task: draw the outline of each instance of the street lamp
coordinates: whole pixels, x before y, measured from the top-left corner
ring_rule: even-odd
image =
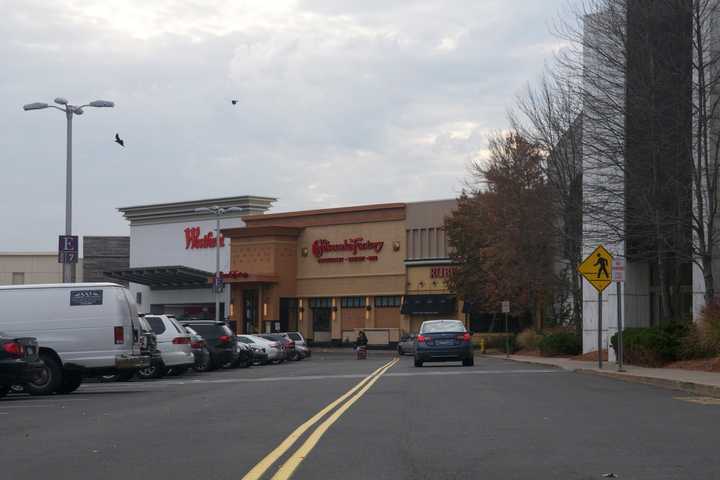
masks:
[[[27,111],[53,108],[61,111],[65,113],[67,121],[66,162],[66,201],[65,224],[65,235],[69,237],[72,233],[72,119],[73,115],[81,115],[84,113],[83,108],[88,106],[100,108],[107,107],[114,107],[114,103],[110,101],[100,100],[96,100],[84,105],[76,106],[69,104],[67,100],[61,97],[53,99],[55,103],[62,106],[50,105],[46,103],[38,102],[27,104],[23,106],[23,110]],[[70,283],[72,280],[72,272],[65,258],[63,258],[63,283]]]
[[[210,207],[195,208],[195,213],[209,213],[216,216],[216,227],[215,231],[216,251],[216,261],[215,278],[213,283],[213,287],[215,296],[215,320],[220,322],[220,301],[219,278],[221,274],[220,271],[220,220],[223,215],[227,213],[243,211],[245,209],[238,207],[227,207],[214,206]]]

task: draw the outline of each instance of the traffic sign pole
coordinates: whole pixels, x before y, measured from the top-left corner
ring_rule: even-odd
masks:
[[[603,364],[602,353],[602,310],[602,297],[603,299],[602,291],[598,291],[598,319],[597,323],[598,327],[598,334],[597,338],[598,346],[598,368],[602,369]]]
[[[623,330],[622,307],[622,286],[620,281],[616,282],[617,292],[617,345],[618,347],[616,352],[617,358],[617,366],[619,372],[623,372]]]

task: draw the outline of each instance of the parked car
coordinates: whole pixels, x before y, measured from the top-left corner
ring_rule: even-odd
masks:
[[[239,357],[237,342],[234,338],[234,334],[227,325],[223,322],[203,320],[195,320],[187,322],[183,322],[182,326],[189,327],[203,337],[209,350],[210,356],[211,368],[219,368],[226,365],[236,364]]]
[[[191,336],[191,345],[195,361],[193,369],[198,372],[204,372],[212,370],[212,364],[208,347],[203,337],[191,328],[188,326],[183,328],[185,328]]]
[[[0,397],[6,395],[14,385],[23,385],[28,382],[32,381],[34,377],[42,372],[43,365],[40,361],[38,345],[36,339],[31,337],[21,338],[13,338],[4,333],[0,332]]]
[[[310,348],[303,336],[300,332],[287,332],[288,337],[295,342],[295,347],[302,357],[303,358],[310,357],[312,353]]]
[[[292,360],[297,361],[303,358],[300,354],[295,347],[295,342],[287,334],[283,333],[272,333],[270,334],[259,334],[258,336],[266,339],[275,341],[280,342],[283,346],[286,356],[286,360]]]
[[[253,343],[263,346],[268,356],[268,362],[281,363],[285,361],[286,357],[285,351],[282,343],[264,338],[254,335],[238,335],[238,337],[244,338]]]
[[[411,333],[402,336],[398,345],[398,355],[415,354],[415,342],[417,337],[417,333]]]
[[[195,365],[195,358],[193,354],[190,335],[171,315],[146,315],[142,316],[157,337],[157,345],[161,358],[161,362],[149,366],[138,371],[138,376],[145,379],[154,378],[159,378],[169,373],[172,368],[172,374],[180,374]]]
[[[269,356],[266,348],[263,343],[257,341],[250,338],[246,335],[237,335],[237,339],[239,343],[239,347],[245,345],[249,347],[252,352],[252,360],[253,364],[259,364],[264,365],[269,363]]]
[[[254,364],[254,353],[252,348],[248,345],[244,343],[239,342],[236,336],[234,338],[237,345],[238,352],[238,356],[237,360],[233,363],[225,366],[232,368],[242,367],[245,368],[249,367]]]
[[[157,345],[157,337],[148,323],[141,314],[137,318],[139,330],[138,333],[144,343],[150,357],[150,367],[162,368],[163,364],[161,353]],[[130,370],[119,373],[104,375],[100,378],[104,382],[125,381],[129,381],[135,376],[137,372]]]
[[[474,354],[470,334],[460,320],[433,320],[423,322],[415,342],[414,367],[422,367],[423,362],[462,361],[463,366],[472,366],[474,362]]]
[[[76,283],[67,284],[14,285],[0,287],[0,304],[3,310],[0,319],[0,329],[13,338],[36,337],[39,345],[39,357],[42,364],[42,372],[26,384],[26,391],[35,395],[58,393],[70,393],[78,388],[84,376],[98,377],[102,375],[133,371],[149,366],[151,359],[139,328],[135,303],[126,288],[112,283]]]

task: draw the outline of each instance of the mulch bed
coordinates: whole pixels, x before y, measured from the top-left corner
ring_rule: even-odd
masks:
[[[679,361],[668,364],[665,368],[670,368],[690,370],[699,371],[716,372],[720,373],[720,357],[715,357],[713,358],[687,360]]]

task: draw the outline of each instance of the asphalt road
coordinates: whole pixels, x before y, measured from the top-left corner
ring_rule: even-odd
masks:
[[[395,365],[388,353],[371,352],[368,361],[358,361],[345,354],[320,354],[302,362],[164,379],[159,381],[84,385],[73,395],[46,397],[12,396],[0,400],[0,463],[3,478],[80,479],[240,479],[284,441],[291,446],[278,454],[277,460],[260,469],[264,478],[317,479],[596,479],[609,472],[623,479],[720,479],[720,405],[689,402],[686,394],[616,380],[479,357],[472,369],[452,364],[414,368],[411,357],[401,358]],[[359,387],[289,443],[286,438],[299,426],[364,380]]]

